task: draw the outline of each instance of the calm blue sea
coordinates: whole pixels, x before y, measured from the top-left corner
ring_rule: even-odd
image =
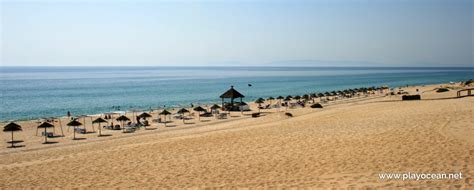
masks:
[[[91,114],[114,111],[116,106],[120,106],[122,110],[158,108],[176,106],[185,106],[220,102],[219,95],[228,89],[232,85],[247,97],[243,100],[252,101],[259,97],[297,95],[314,92],[322,92],[349,88],[386,85],[393,87],[413,85],[441,83],[466,80],[474,78],[474,68],[355,68],[281,67],[1,67],[0,81],[1,97],[0,120],[27,119],[65,115],[67,111],[71,111],[74,115]]]

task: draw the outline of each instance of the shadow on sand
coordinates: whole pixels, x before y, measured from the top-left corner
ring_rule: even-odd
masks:
[[[157,130],[159,128],[147,128],[144,130]]]
[[[41,144],[55,144],[59,142],[54,141],[47,141],[49,142],[44,142]]]
[[[18,148],[25,147],[25,145],[16,145],[12,146],[8,146],[7,148]]]

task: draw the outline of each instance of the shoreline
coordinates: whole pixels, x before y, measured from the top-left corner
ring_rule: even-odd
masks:
[[[79,114],[76,116],[89,116],[104,115],[104,114],[116,112],[135,113],[149,112],[151,110],[148,108],[143,108],[136,107],[138,108],[132,108],[128,110],[113,110],[102,112],[90,112],[86,114]],[[16,119],[0,120],[0,125],[5,124],[9,122],[31,121],[36,120],[42,120],[52,118],[56,118],[54,119],[68,117],[65,115],[57,115],[53,116],[47,116],[27,118]],[[428,85],[451,85],[448,83],[426,83],[428,84],[412,85],[401,86],[393,87],[388,87],[390,88],[396,90],[394,89],[413,87],[420,87]],[[204,106],[209,107],[213,105],[216,101],[208,101],[210,102],[196,103],[198,102],[194,103],[193,102],[186,104],[188,105],[193,104],[196,106]],[[171,105],[165,109],[169,110],[173,110],[183,108],[189,109],[192,107],[188,106]],[[163,108],[153,108],[152,106],[152,112],[158,110],[163,110]],[[464,81],[456,81],[455,84],[461,83]],[[245,103],[250,104],[254,104],[252,103],[254,102],[250,101],[249,102],[245,102]],[[221,105],[220,104],[219,100],[217,104],[217,105]],[[272,97],[276,98],[278,96],[272,96]],[[132,110],[139,110],[137,111],[130,111]],[[354,87],[357,88],[362,88],[360,87]],[[320,93],[318,92],[312,92],[315,93]],[[343,89],[338,89],[341,90],[345,90]],[[287,95],[283,95],[281,96],[285,96]],[[267,97],[263,98],[266,99]]]
[[[151,121],[157,118],[163,118],[158,114],[164,109],[156,109],[146,112],[152,115],[152,118],[147,119],[150,123],[152,128],[157,131],[162,132],[173,130],[198,126],[212,125],[229,122],[241,119],[249,119],[251,115],[259,110],[256,103],[252,102],[247,102],[252,111],[230,111],[227,119],[216,119],[215,115],[211,117],[204,117],[202,121],[195,116],[196,111],[190,109],[192,116],[190,123],[184,124],[182,120],[173,118],[179,114],[175,113],[176,109],[170,110],[172,114],[168,116],[172,120],[166,122],[170,122],[174,125],[163,127],[163,123],[158,123]],[[349,104],[361,104],[390,102],[397,101],[401,101],[401,95],[391,95],[387,92],[378,92],[375,94],[364,94],[350,98],[345,98],[329,101],[327,101],[328,97],[323,97],[327,100],[322,103],[320,98],[315,98],[314,103],[320,103],[325,109],[319,111],[327,110],[327,107]],[[55,118],[53,132],[57,137],[52,140],[60,139],[59,144],[65,143],[65,145],[76,144],[68,142],[71,136],[71,127],[66,126],[66,122],[70,121],[70,117],[64,116],[63,117]],[[101,138],[97,139],[94,135],[98,132],[98,125],[92,123],[92,120],[99,117],[104,117],[104,114],[109,114],[111,112],[92,115],[80,116],[76,119],[84,124],[78,128],[83,128],[89,132],[86,134],[76,134],[82,136],[86,136],[89,141],[102,140]],[[394,90],[401,89],[411,89],[411,94],[417,93],[412,89],[424,88],[432,88],[431,90],[418,92],[423,93],[431,92],[438,87],[458,88],[461,83],[449,84],[441,84],[401,87],[394,88]],[[278,108],[262,109],[260,110],[263,115],[290,112],[301,109],[307,109],[312,104],[313,100],[309,100],[306,104],[306,108],[286,108],[282,106]],[[17,121],[15,122],[23,126],[23,130],[30,131],[36,127],[42,119]],[[134,136],[137,134],[120,134],[122,130],[116,131],[112,130],[102,129],[103,132],[116,135],[120,138],[130,136]],[[131,122],[134,122],[134,116],[144,112],[124,112],[125,116],[129,117]],[[111,114],[114,116],[105,125],[114,124],[121,124],[121,122],[115,120],[120,114]],[[144,131],[146,135],[151,131],[143,130],[137,130],[140,132]],[[421,100],[436,100],[441,98],[427,99],[426,97]],[[212,105],[201,105],[206,109]],[[36,142],[43,138],[37,136]],[[9,122],[0,122],[2,126]],[[275,105],[278,100],[274,99],[273,104]],[[65,130],[67,135],[61,136]],[[1,148],[0,146],[0,154],[4,153]],[[267,99],[264,104],[270,104]],[[19,148],[18,151],[21,151],[25,148]],[[26,139],[34,138],[30,136]],[[115,133],[120,132],[119,135]],[[38,146],[37,143],[34,147]],[[116,136],[111,138],[117,138]],[[10,152],[8,150],[3,151]]]

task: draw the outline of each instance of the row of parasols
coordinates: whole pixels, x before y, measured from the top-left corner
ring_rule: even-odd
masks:
[[[276,98],[270,97],[266,100],[272,100],[276,99],[280,100],[289,101],[293,99],[298,100],[303,99],[308,100],[313,98],[330,97],[328,96],[353,95],[359,93],[366,93],[370,91],[376,91],[385,89],[389,88],[384,86],[382,87],[377,87],[361,88],[349,89],[341,91],[336,91],[321,93],[316,93],[306,94],[302,96],[285,96],[287,97],[279,96]],[[14,141],[14,132],[22,130],[21,126],[13,122],[9,122],[4,128],[3,132],[11,132],[11,147],[15,148],[15,143],[20,141]],[[45,136],[44,143],[47,144],[48,140],[47,129],[55,126],[49,122],[45,121],[36,127],[45,129],[43,135]],[[67,125],[68,126],[74,127],[73,140],[77,140],[76,135],[76,127],[84,125],[76,119],[72,119]],[[102,136],[101,131],[101,123],[109,123],[108,119],[112,119],[110,117],[106,117],[106,119],[100,117],[92,121],[92,124],[99,124],[99,136]],[[130,119],[124,115],[122,115],[114,120],[122,122],[122,127],[124,126],[124,122],[130,121]],[[165,120],[164,124],[166,125],[166,116],[173,114],[165,109],[158,115],[165,115]],[[146,119],[152,117],[149,113],[144,112],[137,117]],[[185,115],[184,114],[189,112],[189,110],[183,108],[178,110],[177,114]],[[208,111],[200,106],[193,108],[193,110],[199,112],[204,112]],[[264,103],[265,99],[259,98],[254,102],[258,104],[260,109],[260,103]],[[216,110],[222,108],[216,104],[215,104],[209,108],[212,110]],[[184,117],[182,117],[183,121],[184,123]]]
[[[11,132],[11,139],[9,148],[16,148],[15,144],[22,141],[14,141],[14,132],[18,131],[22,131],[22,127],[18,124],[14,122],[11,122],[4,126],[3,132]],[[44,137],[44,144],[49,144],[48,139],[48,133],[47,128],[55,128],[54,124],[51,124],[56,120],[52,119],[40,123],[37,127],[37,129],[44,129],[43,135]],[[70,122],[66,124],[67,126],[74,127],[73,140],[79,140],[76,137],[76,128],[83,125],[83,123],[79,122],[77,118],[73,118]],[[101,123],[108,123],[111,118],[106,116],[105,118],[99,117],[92,121],[92,124],[98,124],[99,136],[103,136],[101,132]],[[130,119],[124,115],[121,115],[114,120],[121,122],[123,127],[125,122],[130,121]],[[148,113],[144,112],[137,117],[147,119],[153,116]],[[166,121],[166,116],[173,114],[165,109],[158,114],[165,116],[164,120]],[[208,111],[200,106],[193,108],[194,111],[200,112],[204,112]],[[177,114],[183,114],[191,112],[183,107],[182,109],[178,110]],[[211,107],[211,111],[212,110],[220,109],[221,107],[215,104]],[[64,133],[61,134],[64,136]],[[166,122],[165,123],[166,126]]]

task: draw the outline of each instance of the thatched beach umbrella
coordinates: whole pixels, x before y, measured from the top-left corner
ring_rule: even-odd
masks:
[[[301,97],[306,101],[309,101],[310,97],[310,95],[309,94],[305,94]]]
[[[130,121],[130,119],[124,115],[119,116],[121,117],[116,118],[116,120],[121,122],[122,123],[122,127],[124,131],[125,130],[124,123],[126,121]]]
[[[142,118],[146,120],[148,119],[146,118],[150,118],[153,116],[151,114],[144,112],[137,117]],[[144,126],[145,128],[147,127],[145,126]]]
[[[219,110],[221,107],[219,105],[215,104],[211,106],[210,109],[211,113],[213,113],[213,115],[217,112],[214,110]]]
[[[80,126],[83,124],[78,121],[74,119],[75,120],[73,120],[66,125],[68,126],[72,126],[74,128],[73,133],[73,140],[76,140],[75,133],[76,135],[76,127]]]
[[[301,96],[297,95],[293,98],[296,100],[300,100],[301,98]]]
[[[281,101],[285,98],[283,96],[279,96],[275,99],[279,100],[280,105],[281,103]]]
[[[264,103],[264,99],[263,98],[259,98],[254,102],[258,104],[258,111],[260,114],[260,108],[262,103]]]
[[[278,101],[278,105],[279,103],[278,107],[278,111],[280,111],[280,106],[281,108],[282,100],[285,98],[283,96],[279,96],[276,98]]]
[[[267,98],[267,99],[270,103],[271,105],[272,103],[272,101],[276,98],[274,98],[270,96],[270,97]]]
[[[101,123],[107,123],[108,121],[100,117],[98,118],[91,122],[93,123],[91,124],[98,123],[99,127],[99,136],[103,136],[101,134],[101,128],[102,128],[100,124]]]
[[[207,110],[205,109],[200,106],[196,107],[192,110],[199,112],[198,113],[198,118],[200,122],[200,114],[201,112],[205,112]]]
[[[59,124],[60,130],[61,128],[61,133],[62,137],[64,137],[63,126],[62,125],[61,118],[52,118],[50,119],[54,122],[58,122]],[[54,123],[53,124],[54,126]]]
[[[215,104],[210,107],[211,111],[213,110],[217,110],[221,108],[222,107],[216,104]]]
[[[164,124],[166,127],[166,117],[167,115],[171,115],[171,113],[165,109],[166,110],[164,110],[158,114],[161,116],[162,114],[164,117]]]
[[[148,113],[144,112],[143,113],[138,116],[138,117],[142,118],[146,118],[145,119],[153,116]]]
[[[292,97],[293,96],[288,95],[290,96],[285,97],[284,101],[286,102],[286,106],[285,107],[286,109],[284,110],[287,110],[289,106],[289,102],[291,101]]]
[[[311,92],[310,97],[312,101],[313,104],[315,101],[314,99],[319,97],[318,96],[316,93],[312,93]]]
[[[11,148],[14,148],[15,147],[14,144],[15,143],[14,138],[14,132],[16,131],[20,131],[22,130],[21,126],[13,122],[8,123],[10,124],[5,125],[3,131],[6,132],[11,132]]]
[[[44,128],[44,134],[43,134],[45,137],[45,142],[42,144],[46,144],[48,143],[47,140],[48,136],[47,132],[47,128],[55,127],[54,126],[53,124],[46,122],[44,122],[40,124],[37,128]]]
[[[189,110],[185,109],[186,108],[181,108],[180,111],[179,109],[177,113],[181,115],[182,117],[183,123],[185,123],[184,113],[185,115],[185,113],[189,113]]]

